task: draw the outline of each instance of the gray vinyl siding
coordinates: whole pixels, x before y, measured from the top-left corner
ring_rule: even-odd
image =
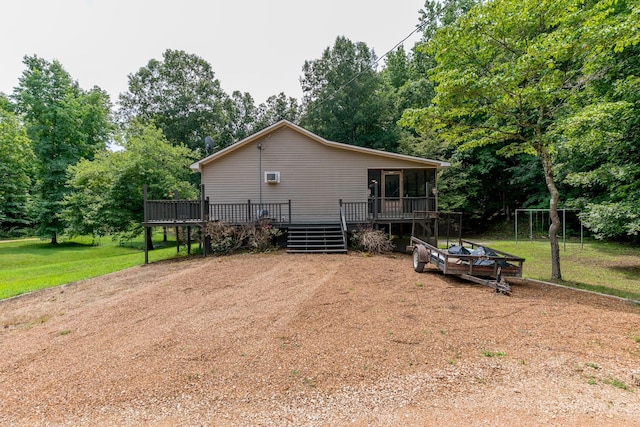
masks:
[[[366,153],[361,153],[327,146],[289,128],[285,127],[227,154],[204,166],[202,172],[202,182],[205,186],[205,192],[211,203],[246,203],[248,199],[255,203],[259,201],[259,185],[262,185],[262,201],[274,203],[292,201],[292,218],[294,222],[321,221],[334,221],[339,219],[339,199],[349,202],[365,202],[368,196],[367,169],[391,169],[426,168],[423,164]],[[280,182],[276,184],[264,183],[264,171],[280,171]],[[262,173],[259,177],[259,157],[261,153]],[[256,147],[262,143],[262,152]]]

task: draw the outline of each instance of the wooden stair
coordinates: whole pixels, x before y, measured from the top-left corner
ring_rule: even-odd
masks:
[[[309,225],[302,225],[290,226],[288,230],[287,249],[287,253],[347,253],[347,248],[346,239],[339,224],[313,224]]]

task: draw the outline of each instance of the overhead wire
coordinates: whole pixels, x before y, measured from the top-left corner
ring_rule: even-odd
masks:
[[[416,26],[416,28],[399,42],[394,45],[394,47],[389,50],[384,54],[375,60],[373,63],[374,66],[377,66],[381,60],[393,52],[406,41],[412,36],[419,31],[422,31],[426,25],[426,21]],[[332,95],[323,100],[318,100],[315,102],[322,104],[322,103],[331,99],[338,93],[350,84],[357,79],[368,70],[362,70],[354,76],[348,81],[339,87],[334,91]]]
[[[423,31],[426,26],[428,22],[424,21],[415,27],[416,28],[393,47],[380,57],[376,59],[373,63],[373,65],[377,66],[381,60],[397,49],[401,45],[412,36],[419,31]],[[338,93],[358,78],[368,70],[362,70],[353,77],[347,82],[342,85],[334,91],[332,95],[323,100],[318,100],[315,102],[321,104],[331,99]],[[437,13],[441,15],[448,9],[453,6],[455,2],[446,2],[440,11]]]

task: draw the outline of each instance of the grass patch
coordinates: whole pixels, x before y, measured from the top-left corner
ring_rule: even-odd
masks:
[[[619,244],[595,241],[585,241],[583,247],[577,240],[567,240],[566,245],[561,242],[560,257],[562,275],[563,279],[557,283],[583,289],[640,301],[640,248]],[[502,240],[483,241],[491,247],[525,258],[526,261],[523,266],[523,277],[546,281],[550,281],[551,263],[550,247],[548,241],[522,241],[518,242]]]
[[[612,377],[613,378],[607,378],[603,380],[604,383],[623,390],[629,391],[631,389],[630,388],[627,384],[620,380]]]
[[[91,237],[80,237],[66,240],[54,246],[47,241],[35,240],[24,240],[13,242],[0,242],[0,300],[29,292],[98,276],[143,264],[144,256],[142,237],[122,245],[107,237],[96,243]],[[150,262],[176,257],[175,241],[169,241],[149,253]]]
[[[482,355],[483,355],[486,357],[502,357],[506,356],[506,353],[501,351],[494,352],[492,351],[482,351]]]

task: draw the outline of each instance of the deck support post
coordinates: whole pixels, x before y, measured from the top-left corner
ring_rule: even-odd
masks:
[[[174,205],[174,221],[178,221],[178,207],[179,195],[177,190],[174,190],[174,199],[176,202]],[[179,232],[179,228],[181,227],[176,226],[175,228],[176,244],[176,248],[178,255],[180,251]]]
[[[148,227],[146,225],[144,228],[144,264],[148,264],[148,260],[147,235],[147,231]]]
[[[201,208],[200,217],[201,222],[200,231],[200,248],[204,257],[206,257],[206,239],[205,232],[206,224],[208,220],[209,209],[208,205],[209,203],[209,199],[205,197],[205,185],[201,183],[200,188],[200,210]]]
[[[144,228],[144,249],[145,259],[144,263],[148,265],[148,251],[147,230],[148,228],[146,224],[148,219],[147,206],[147,195],[148,189],[146,183],[143,187],[143,197],[144,201],[143,210],[143,217],[145,225]]]
[[[189,256],[191,253],[191,226],[187,226],[187,252]]]

